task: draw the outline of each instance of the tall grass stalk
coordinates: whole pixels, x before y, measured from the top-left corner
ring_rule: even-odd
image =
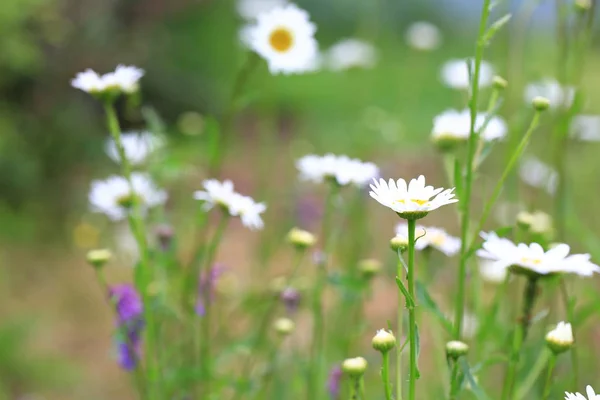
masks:
[[[150,261],[146,236],[146,230],[139,202],[133,185],[131,167],[123,146],[121,136],[121,130],[113,103],[107,101],[104,105],[108,127],[117,149],[121,163],[121,170],[128,183],[132,198],[132,213],[129,218],[130,228],[137,244],[140,256],[140,263],[137,268],[141,268],[141,283],[136,282],[144,303],[143,312],[146,334],[144,339],[145,347],[145,363],[146,367],[148,396],[149,400],[161,398],[161,389],[159,373],[156,357],[156,343],[157,333],[153,310],[151,305],[152,299],[149,291],[154,275]]]
[[[402,354],[404,346],[397,346],[396,351],[396,400],[402,400],[402,383],[403,379],[402,372]],[[405,305],[401,303],[403,298],[402,293],[398,292],[397,317],[397,330],[396,334],[400,341],[403,335],[404,313],[404,309]],[[406,268],[400,251],[398,251],[397,276],[398,279],[402,279],[402,277],[406,275]]]
[[[416,381],[418,377],[417,357],[418,353],[416,314],[416,304],[412,303],[409,309],[409,344],[410,348],[409,359],[409,377],[408,400],[416,400]],[[416,299],[415,290],[415,276],[416,272],[415,259],[415,247],[416,241],[415,237],[416,225],[416,219],[408,219],[408,237],[409,241],[408,252],[408,273],[407,278],[408,288],[408,292],[412,299]]]

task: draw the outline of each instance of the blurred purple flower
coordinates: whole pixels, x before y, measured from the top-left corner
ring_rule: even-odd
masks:
[[[288,314],[293,314],[297,311],[299,304],[301,300],[301,296],[300,292],[296,289],[291,287],[286,287],[281,293],[280,297],[285,307]]]
[[[340,388],[342,376],[343,375],[341,367],[337,365],[330,370],[328,379],[327,384],[327,389],[331,399],[336,400],[339,398],[340,392]]]
[[[195,307],[195,311],[197,315],[201,316],[205,315],[206,311],[204,301],[204,293],[208,292],[208,296],[209,300],[213,299],[215,294],[215,287],[218,280],[221,275],[225,272],[226,268],[219,264],[215,264],[211,269],[202,274],[199,280],[198,290],[196,303]]]
[[[130,284],[120,284],[110,287],[109,292],[109,296],[116,304],[116,310],[118,318],[118,324],[133,322],[139,318],[143,311],[143,303],[135,288]]]
[[[126,370],[131,371],[135,368],[140,357],[140,346],[141,342],[138,338],[135,342],[128,343],[124,342],[117,342],[118,362],[121,367]]]

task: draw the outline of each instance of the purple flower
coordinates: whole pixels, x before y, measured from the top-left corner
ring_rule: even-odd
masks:
[[[140,340],[138,339],[135,341],[130,343],[122,342],[117,342],[118,361],[119,365],[124,369],[130,371],[135,368],[140,357]]]
[[[301,300],[301,296],[300,292],[296,289],[291,287],[286,287],[281,293],[280,297],[285,307],[288,314],[293,314],[297,311],[299,304]]]
[[[338,400],[340,393],[340,386],[343,373],[341,368],[339,365],[335,365],[330,371],[327,383],[327,387],[331,400]]]
[[[109,295],[116,304],[116,310],[118,317],[118,324],[127,323],[137,320],[141,317],[143,310],[143,304],[140,297],[134,287],[130,284],[120,284],[112,286],[109,290]]]
[[[195,307],[195,311],[197,315],[201,316],[205,315],[206,311],[204,301],[204,293],[208,292],[209,300],[214,297],[215,286],[217,281],[221,275],[225,272],[225,268],[221,265],[217,264],[203,274],[202,274],[199,280],[198,289],[197,299]]]

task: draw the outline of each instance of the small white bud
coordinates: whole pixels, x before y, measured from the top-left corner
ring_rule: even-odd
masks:
[[[550,105],[550,103],[548,99],[544,97],[538,96],[537,96],[532,100],[532,104],[535,110],[540,111],[544,111],[548,109]]]
[[[407,250],[408,248],[409,243],[408,242],[408,238],[405,237],[401,235],[396,236],[390,240],[390,247],[391,247],[393,251],[398,252],[398,251],[403,252]]]
[[[112,257],[112,253],[107,249],[95,249],[97,250],[92,250],[88,252],[86,258],[88,263],[95,268],[100,268],[104,266]]]
[[[571,323],[559,322],[555,329],[549,332],[546,336],[546,342],[548,346],[555,354],[559,354],[568,350],[573,346],[574,340],[572,332]]]
[[[454,340],[447,343],[446,346],[446,352],[447,356],[455,360],[462,356],[466,355],[468,353],[469,347],[466,343],[459,341]]]
[[[494,76],[493,79],[493,87],[499,90],[501,90],[505,89],[508,85],[508,81],[505,79],[499,76]]]
[[[345,360],[342,364],[342,371],[351,377],[357,378],[362,376],[366,370],[368,364],[366,360],[362,357],[357,357],[355,358],[350,358]]]
[[[366,279],[370,279],[380,272],[382,266],[380,261],[375,259],[365,259],[358,262],[358,268],[362,276]]]
[[[396,339],[392,332],[384,329],[379,329],[372,340],[372,345],[374,349],[382,353],[386,353],[396,346]]]
[[[295,328],[295,322],[288,318],[280,318],[275,321],[273,326],[276,332],[282,336],[287,336],[293,332]]]
[[[307,231],[298,228],[294,228],[287,234],[287,241],[291,244],[297,248],[301,250],[311,247],[316,243],[316,237],[311,233]]]

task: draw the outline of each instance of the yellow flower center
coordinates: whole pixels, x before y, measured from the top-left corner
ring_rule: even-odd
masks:
[[[139,204],[143,203],[142,198],[139,196],[130,194],[126,194],[116,199],[116,203],[120,206],[124,208],[132,208],[136,202]]]
[[[292,47],[293,43],[293,36],[291,32],[286,28],[281,27],[274,30],[269,37],[269,41],[272,47],[278,52],[283,53],[288,51]]]
[[[416,203],[420,206],[421,206],[429,202],[429,200],[414,199],[410,199],[407,201],[411,202]],[[403,199],[399,199],[401,200],[396,200],[395,202],[403,204],[406,204],[407,200]]]
[[[523,263],[531,263],[535,265],[538,265],[542,263],[542,260],[540,259],[536,259],[532,258],[522,257],[520,261]]]

